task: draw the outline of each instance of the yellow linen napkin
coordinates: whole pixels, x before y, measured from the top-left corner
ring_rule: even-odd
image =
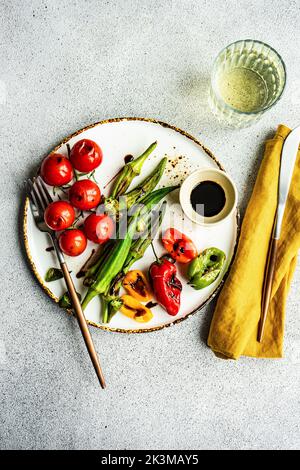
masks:
[[[257,342],[257,333],[261,310],[261,301],[265,267],[277,204],[277,194],[281,152],[284,141],[290,131],[286,126],[280,124],[274,138],[266,142],[265,153],[251,198],[243,222],[236,257],[217,303],[210,329],[208,344],[218,357],[237,359],[242,355],[255,357],[274,358],[282,357],[286,300],[297,261],[297,254],[300,247],[300,149],[298,153],[291,186],[285,212],[270,305],[265,328],[264,340],[261,344]]]

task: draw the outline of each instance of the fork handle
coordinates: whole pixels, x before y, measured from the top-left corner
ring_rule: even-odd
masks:
[[[81,332],[83,337],[93,365],[101,386],[104,389],[106,385],[104,377],[98,357],[93,342],[91,335],[89,331],[88,325],[85,317],[77,294],[75,288],[74,284],[68,269],[66,262],[61,262],[60,264],[71,300]]]
[[[261,316],[259,325],[257,341],[262,342],[264,334],[265,325],[266,321],[271,298],[272,288],[274,276],[277,257],[279,242],[279,240],[272,238],[269,249],[264,281],[262,297],[262,305]]]

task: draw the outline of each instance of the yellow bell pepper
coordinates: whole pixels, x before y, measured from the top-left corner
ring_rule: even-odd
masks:
[[[122,284],[125,289],[128,293],[130,295],[141,302],[149,302],[152,298],[151,288],[149,283],[146,277],[141,270],[132,270],[127,273],[124,279]]]
[[[121,297],[123,303],[120,309],[121,313],[128,317],[133,319],[138,322],[143,323],[149,322],[153,317],[153,315],[150,309],[143,305],[136,299],[129,295],[126,294]]]

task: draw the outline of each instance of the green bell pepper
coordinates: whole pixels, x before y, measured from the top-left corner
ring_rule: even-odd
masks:
[[[197,290],[203,289],[213,283],[218,277],[221,272],[225,262],[226,258],[225,253],[217,248],[212,247],[205,250],[197,257],[191,261],[189,265],[187,274],[189,279],[189,284]]]

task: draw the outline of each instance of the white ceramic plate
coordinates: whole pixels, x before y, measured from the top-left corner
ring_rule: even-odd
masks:
[[[66,138],[55,150],[67,155],[66,142],[72,147],[76,141],[86,138],[96,141],[102,148],[104,157],[102,165],[96,171],[96,178],[104,194],[108,193],[102,188],[124,164],[124,156],[131,154],[135,157],[142,153],[150,143],[157,140],[158,146],[143,167],[142,175],[134,181],[134,185],[149,173],[162,157],[168,155],[169,161],[159,187],[179,183],[191,172],[200,168],[223,168],[210,151],[190,135],[181,130],[161,122],[140,118],[119,118],[100,122],[83,129]],[[168,205],[162,228],[172,225],[180,230],[184,222],[184,231],[195,243],[199,251],[209,247],[215,246],[223,250],[227,256],[226,266],[216,282],[201,291],[197,291],[187,285],[184,268],[179,267],[179,277],[183,284],[181,307],[177,317],[171,317],[159,306],[153,308],[154,318],[148,323],[142,324],[126,317],[119,312],[113,318],[109,325],[101,325],[101,307],[98,298],[93,299],[85,311],[86,316],[90,324],[110,331],[129,332],[140,332],[153,331],[181,321],[199,310],[211,300],[219,289],[233,257],[237,240],[238,226],[237,211],[220,226],[205,228],[191,223],[184,215],[179,205],[177,189],[167,197]],[[45,250],[51,245],[48,236],[36,228],[27,200],[26,199],[24,217],[24,235],[26,251],[32,268],[37,278],[49,296],[56,301],[66,290],[63,280],[47,283],[43,280],[48,267],[59,266],[54,254]],[[77,291],[83,295],[85,291],[81,279],[76,279],[76,274],[87,259],[94,245],[90,241],[87,250],[77,258],[67,258],[69,268],[72,272]],[[151,248],[147,249],[144,257],[135,264],[134,268],[147,272],[154,259]],[[160,240],[155,240],[154,245],[159,255],[164,253]]]

